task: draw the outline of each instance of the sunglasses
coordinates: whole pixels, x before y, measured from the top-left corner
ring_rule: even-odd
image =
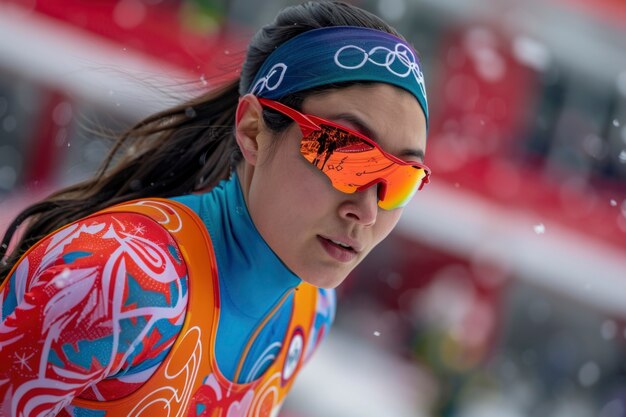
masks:
[[[268,99],[258,98],[261,105],[279,112],[295,121],[299,126],[303,136],[301,142],[300,151],[304,158],[328,177],[335,189],[348,194],[364,190],[374,185],[378,187],[378,206],[386,210],[390,210],[403,207],[408,203],[416,192],[429,182],[430,169],[421,163],[404,161],[386,152],[373,140],[359,133],[317,116],[303,114],[281,103]]]

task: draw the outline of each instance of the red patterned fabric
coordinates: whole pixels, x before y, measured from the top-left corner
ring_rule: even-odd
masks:
[[[13,271],[0,290],[2,321],[0,325],[0,399],[3,405],[0,416],[38,415],[38,410],[53,408],[57,413],[80,392],[82,397],[97,400],[114,399],[132,392],[150,376],[173,344],[184,319],[187,303],[186,266],[171,235],[158,223],[144,215],[131,213],[116,213],[95,216],[73,224],[53,234],[34,246]]]

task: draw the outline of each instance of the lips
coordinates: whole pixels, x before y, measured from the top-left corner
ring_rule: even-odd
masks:
[[[361,250],[361,246],[356,242],[350,239],[330,237],[320,236],[318,234],[318,239],[326,253],[336,260],[343,263],[351,262]]]

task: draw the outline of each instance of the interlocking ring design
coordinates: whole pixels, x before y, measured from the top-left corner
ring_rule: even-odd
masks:
[[[283,80],[288,67],[283,63],[277,63],[268,71],[266,75],[262,77],[256,82],[251,91],[251,93],[255,95],[259,95],[263,92],[268,91],[272,91],[278,88],[281,84]]]
[[[384,67],[391,73],[401,78],[405,78],[412,74],[417,82],[424,97],[426,100],[426,93],[423,73],[412,50],[402,43],[397,43],[393,51],[383,46],[378,46],[374,47],[368,51],[356,45],[346,45],[337,50],[334,57],[335,64],[341,68],[351,70],[362,68],[369,62],[378,66]],[[363,54],[362,58],[358,63],[349,64],[342,62],[341,57],[342,53],[351,49]],[[406,70],[401,72],[391,66],[398,61]],[[375,59],[374,55],[382,52],[384,57],[383,61]]]

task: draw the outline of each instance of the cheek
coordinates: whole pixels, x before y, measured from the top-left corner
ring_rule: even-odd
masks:
[[[255,169],[249,193],[249,200],[251,215],[255,224],[266,240],[274,249],[287,247],[301,236],[306,229],[312,228],[327,211],[323,208],[325,199],[324,192],[327,186],[324,182],[324,178],[312,169],[310,165],[299,155],[299,150],[286,141],[293,138],[283,138],[283,142],[274,148],[275,153],[262,161]]]
[[[260,168],[265,170],[265,177],[272,186],[271,192],[275,199],[281,203],[287,211],[308,213],[319,211],[324,202],[329,200],[329,194],[333,190],[325,176],[317,170],[300,154],[299,144],[300,134],[284,138],[282,143],[276,149],[276,153],[266,161],[266,166]]]
[[[387,237],[397,224],[399,220],[404,209],[402,208],[391,210],[391,211],[380,210],[376,224],[374,226],[374,246],[378,244]]]

